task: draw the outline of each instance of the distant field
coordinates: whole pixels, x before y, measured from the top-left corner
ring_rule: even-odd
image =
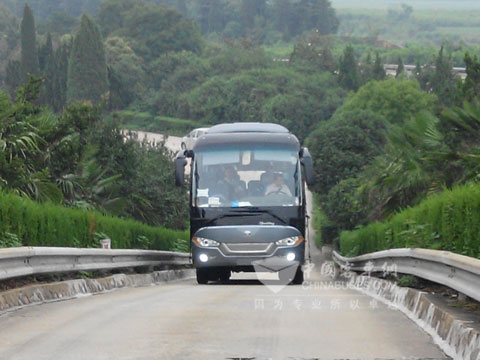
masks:
[[[336,8],[341,9],[363,8],[366,9],[388,9],[394,7],[398,7],[402,4],[406,4],[412,6],[414,9],[423,10],[441,9],[446,10],[470,10],[475,9],[480,10],[480,1],[475,0],[331,0],[332,5]]]
[[[480,45],[480,1],[464,0],[343,0],[331,0],[339,16],[341,25],[339,31],[339,35],[358,36],[375,36],[381,39],[390,41],[398,45],[403,45],[409,42],[427,43],[439,46],[447,39],[456,43],[462,41],[469,45]],[[393,14],[402,14],[402,4],[410,5],[413,11],[409,17],[402,20],[396,19],[389,14],[391,9]]]

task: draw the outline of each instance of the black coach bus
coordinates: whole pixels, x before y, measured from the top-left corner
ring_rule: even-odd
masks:
[[[303,282],[302,264],[305,260],[306,204],[305,183],[312,184],[314,179],[312,160],[308,149],[300,147],[299,140],[283,126],[265,123],[234,123],[214,126],[198,139],[192,150],[181,151],[176,160],[176,186],[184,186],[184,174],[187,158],[191,158],[190,179],[190,223],[191,253],[199,284],[205,284],[209,281],[226,281],[230,278],[231,272],[277,271],[281,280],[298,284]],[[280,271],[291,266],[295,271]]]

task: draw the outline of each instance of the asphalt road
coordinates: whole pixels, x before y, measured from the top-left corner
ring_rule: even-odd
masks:
[[[137,134],[140,141],[144,139],[145,138],[149,141],[151,141],[160,142],[164,140],[164,135],[156,133],[140,131],[136,131],[135,133]],[[165,143],[166,147],[176,152],[180,150],[181,142],[182,138],[181,137],[171,136],[167,136]]]
[[[444,354],[433,344],[431,338],[400,312],[389,308],[353,290],[343,289],[319,288],[317,282],[330,280],[321,276],[317,266],[305,286],[288,286],[276,294],[257,280],[248,280],[246,275],[240,276],[226,284],[197,285],[192,279],[153,287],[124,289],[101,295],[30,307],[0,316],[0,359],[12,360],[27,359],[217,359],[244,358],[268,359],[399,358],[445,358]],[[314,261],[320,261],[320,255],[314,251]]]

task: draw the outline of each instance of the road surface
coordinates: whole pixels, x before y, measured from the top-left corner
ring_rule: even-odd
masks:
[[[140,141],[142,140],[146,137],[148,141],[152,141],[159,142],[163,141],[164,137],[164,135],[156,133],[147,132],[141,131],[135,131],[134,133],[138,134],[138,138]],[[171,136],[167,136],[166,142],[165,143],[166,147],[167,147],[173,151],[177,152],[180,150],[182,137]]]
[[[431,338],[399,311],[393,310],[353,290],[320,288],[320,282],[330,280],[321,276],[317,265],[309,280],[302,286],[289,286],[277,293],[250,277],[239,275],[226,284],[197,285],[193,279],[151,287],[124,289],[101,295],[30,307],[0,316],[0,359],[10,360],[31,359],[93,359],[221,359],[240,358],[273,359],[399,358],[445,358],[444,354],[434,345]],[[322,261],[318,251],[313,251],[314,262]]]

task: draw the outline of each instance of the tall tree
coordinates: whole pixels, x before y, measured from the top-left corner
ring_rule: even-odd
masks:
[[[465,60],[467,77],[466,78],[463,87],[464,95],[468,101],[480,95],[480,62],[475,54],[472,58],[468,52],[465,55]]]
[[[372,75],[373,75],[373,79],[378,80],[384,80],[386,77],[386,75],[384,67],[378,52],[376,54],[375,63],[374,63]]]
[[[293,18],[293,7],[290,0],[276,0],[274,4],[272,9],[275,27],[279,31],[283,34],[284,39],[288,39],[292,36],[291,29],[293,26],[294,19]]]
[[[67,94],[67,102],[70,103],[81,101],[90,101],[93,103],[98,103],[102,100],[102,96],[106,94],[108,90],[107,68],[104,47],[99,29],[88,15],[84,14],[81,19],[80,28],[74,40],[72,52],[68,71]]]
[[[371,54],[369,51],[365,60],[362,64],[361,62],[360,68],[362,84],[363,84],[369,81],[372,77],[373,68],[373,64]]]
[[[38,52],[39,60],[39,66],[40,72],[44,72],[46,67],[47,61],[49,56],[52,56],[53,52],[53,46],[51,34],[49,31],[47,34],[47,38],[45,42],[42,46],[41,45]]]
[[[399,77],[403,72],[404,74],[404,65],[402,60],[400,56],[398,60],[398,65],[396,73],[396,76],[394,77]]]
[[[32,10],[27,4],[25,4],[22,22],[21,23],[21,58],[22,80],[27,81],[30,74],[35,75],[39,75],[39,61],[36,43],[35,21]]]
[[[360,84],[360,79],[357,61],[356,61],[353,48],[350,44],[344,50],[343,56],[340,60],[339,74],[338,78],[340,85],[347,89],[352,90],[357,90]]]
[[[442,46],[436,59],[435,64],[435,70],[431,82],[431,89],[438,97],[440,102],[446,105],[451,105],[455,95],[455,88],[456,84],[454,76],[452,72],[452,68],[453,66],[450,58],[444,55],[444,50],[443,46]]]
[[[324,35],[329,34],[336,33],[339,25],[339,21],[334,10],[331,6],[330,1],[326,0],[302,0],[297,4],[299,12],[298,14],[300,18],[298,20],[302,19],[301,23],[303,24],[303,31],[314,29],[318,30],[320,34]]]
[[[226,11],[224,2],[220,0],[199,0],[196,5],[197,7],[198,19],[202,33],[206,33],[217,32],[223,31],[225,24],[225,13]]]
[[[67,102],[67,90],[68,68],[69,60],[73,44],[72,45],[72,41],[66,41],[55,51],[54,56],[54,64],[53,64],[55,68],[53,86],[53,91],[54,95],[52,99],[53,103],[53,107],[55,111],[61,111]]]
[[[415,72],[414,74],[416,79],[418,80],[422,75],[422,67],[419,60],[417,60],[416,63]]]
[[[254,26],[256,16],[260,16],[264,17],[266,10],[266,0],[242,0],[240,7],[240,17],[242,24],[246,29],[251,28]]]
[[[43,72],[44,76],[44,82],[45,86],[42,95],[42,102],[49,105],[54,109],[54,101],[55,93],[54,89],[55,75],[56,71],[54,54],[53,49],[52,38],[50,33],[48,33],[46,43],[44,47],[44,61],[45,63]]]

